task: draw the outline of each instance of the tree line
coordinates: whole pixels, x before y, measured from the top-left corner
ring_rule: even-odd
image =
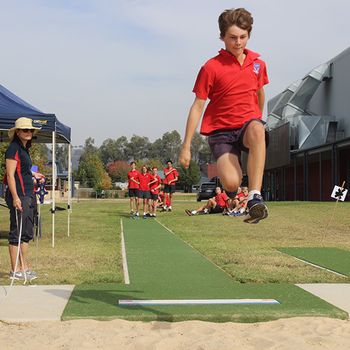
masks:
[[[172,160],[179,171],[180,177],[179,183],[186,189],[199,182],[200,176],[200,165],[211,162],[211,153],[206,139],[197,132],[195,133],[191,147],[192,160],[189,169],[185,169],[176,165],[182,143],[181,135],[175,130],[164,133],[161,137],[152,142],[147,137],[143,136],[134,135],[129,139],[124,136],[114,139],[109,138],[103,141],[100,147],[96,146],[93,137],[88,137],[85,141],[82,154],[79,163],[78,170],[73,173],[74,179],[81,182],[81,186],[91,187],[98,189],[111,189],[114,182],[123,182],[127,181],[127,174],[129,170],[129,161],[135,160],[139,169],[144,163],[151,167],[156,166],[161,170],[168,159]],[[48,163],[50,156],[50,149],[44,144],[36,144],[34,142],[30,151],[33,163],[39,166],[40,171],[49,176],[51,173],[51,167]],[[63,169],[68,169],[67,159],[68,149],[67,145],[57,145],[56,154],[56,159]],[[9,143],[0,143],[0,178],[3,178],[5,171],[5,152]]]
[[[75,174],[75,179],[81,182],[83,186],[92,187],[96,189],[108,189],[116,182],[123,182],[127,181],[127,174],[130,168],[128,163],[132,160],[136,161],[137,168],[141,168],[144,163],[151,167],[156,166],[161,170],[168,159],[172,160],[179,171],[180,175],[179,184],[183,186],[188,191],[192,185],[198,183],[200,178],[200,165],[206,163],[210,162],[211,158],[210,150],[206,139],[196,132],[191,147],[192,160],[189,169],[185,169],[177,166],[177,161],[182,143],[181,135],[175,130],[164,134],[153,142],[151,142],[148,137],[134,135],[129,139],[124,136],[114,139],[109,138],[105,140],[99,148],[95,146],[94,139],[90,137],[86,139],[80,160],[78,170]]]

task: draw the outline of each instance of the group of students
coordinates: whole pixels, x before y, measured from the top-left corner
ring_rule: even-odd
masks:
[[[162,180],[158,174],[158,167],[149,168],[144,164],[139,172],[136,168],[136,164],[133,160],[130,164],[131,169],[128,173],[128,192],[130,200],[131,217],[136,218],[141,217],[139,212],[142,201],[143,218],[156,217],[157,208],[161,206],[163,211],[172,211],[172,197],[175,190],[177,180],[178,182],[179,175],[171,160],[167,160],[167,167],[163,169],[165,178]]]
[[[233,217],[247,215],[249,211],[247,210],[248,196],[248,187],[239,187],[236,194],[233,198],[228,197],[226,193],[218,186],[215,190],[215,196],[209,199],[206,204],[202,206],[195,210],[186,209],[185,212],[190,216],[204,214],[210,214],[221,213],[224,215],[235,216]]]

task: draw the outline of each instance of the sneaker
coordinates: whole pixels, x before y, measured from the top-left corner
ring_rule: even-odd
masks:
[[[185,211],[187,215],[192,216],[193,215],[191,211],[187,209],[185,209]]]
[[[244,222],[248,223],[257,224],[259,221],[264,219],[268,217],[268,209],[266,205],[263,200],[262,196],[258,194],[255,194],[253,198],[254,199],[249,200],[247,204],[248,214],[244,220]]]
[[[168,212],[171,212],[172,211],[172,207],[168,207]]]
[[[143,219],[147,219],[149,217],[146,215],[147,214],[143,215]]]
[[[28,280],[33,280],[37,278],[37,273],[32,270],[29,270],[29,269],[25,271],[26,276]]]
[[[22,271],[19,271],[15,272],[11,271],[9,275],[9,278],[13,280],[20,280],[25,279],[24,275]]]

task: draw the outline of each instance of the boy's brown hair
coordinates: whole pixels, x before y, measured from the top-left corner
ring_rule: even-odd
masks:
[[[220,36],[222,39],[225,35],[229,27],[235,25],[240,28],[248,31],[249,38],[252,28],[253,22],[253,18],[250,12],[243,8],[239,8],[235,9],[227,9],[219,16],[218,20],[220,32]]]

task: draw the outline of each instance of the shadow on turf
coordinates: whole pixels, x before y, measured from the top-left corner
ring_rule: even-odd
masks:
[[[0,231],[0,246],[8,246],[8,231]]]
[[[149,316],[152,320],[165,321],[173,321],[173,315],[148,307],[138,305],[136,306],[124,306],[118,305],[118,300],[142,300],[135,297],[135,294],[129,296],[128,293],[144,293],[140,290],[131,290],[127,291],[123,290],[104,290],[100,289],[80,290],[75,289],[72,294],[63,316],[64,319],[85,318],[89,317],[102,319],[111,317],[129,319],[140,319],[140,310],[153,314]]]

